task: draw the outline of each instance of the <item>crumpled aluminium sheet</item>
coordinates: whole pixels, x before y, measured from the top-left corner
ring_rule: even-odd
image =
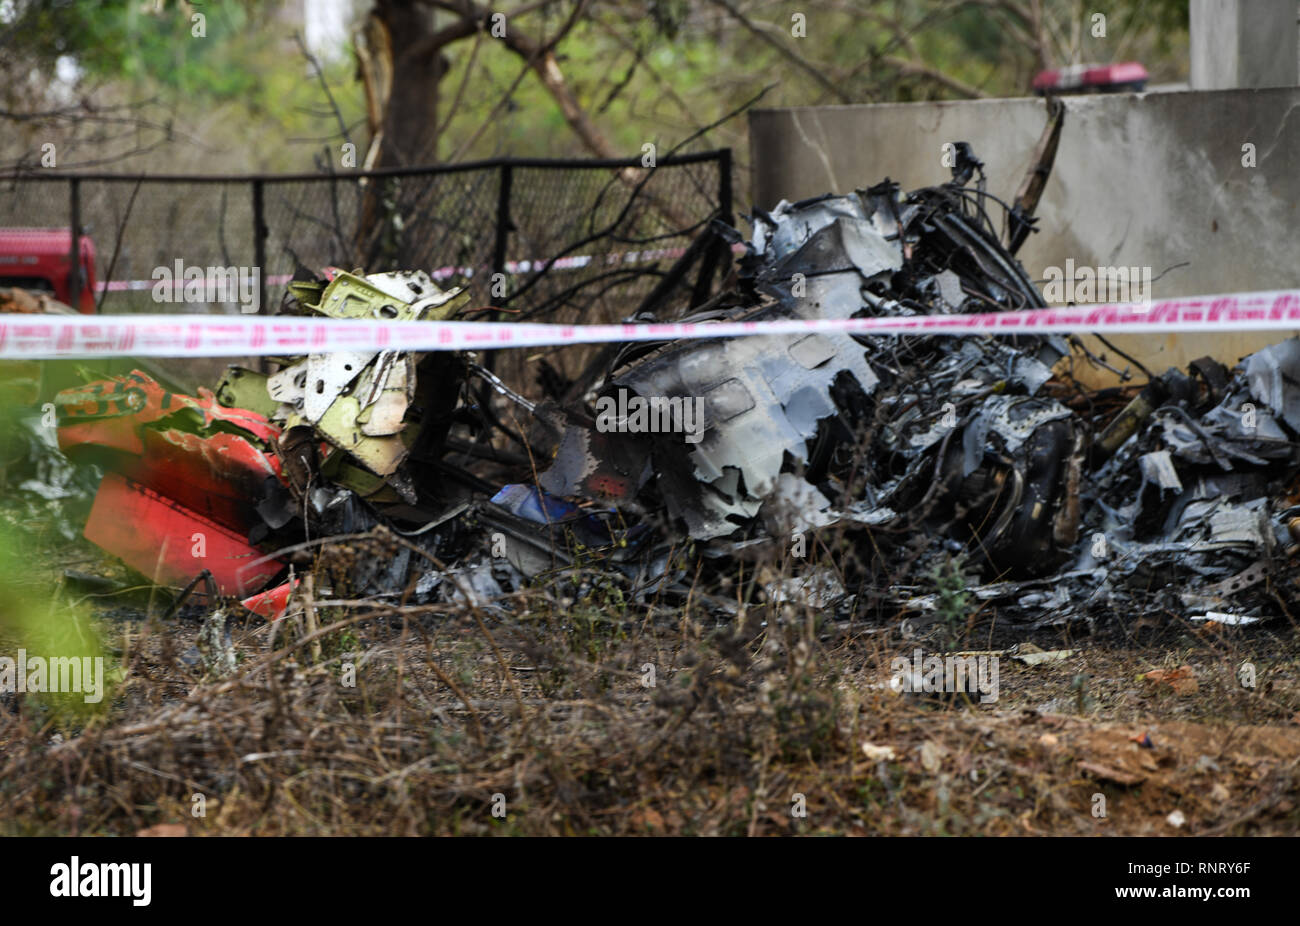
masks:
[[[1300,339],[1292,339],[1264,349],[1244,359],[1224,388],[1222,397],[1198,406],[1196,399],[1171,399],[1155,411],[1106,463],[1090,474],[1084,493],[1086,519],[1069,583],[1075,591],[1072,605],[1049,619],[1037,614],[1037,620],[1056,623],[1086,614],[1086,604],[1100,602],[1117,611],[1144,613],[1154,609],[1193,618],[1209,610],[1226,615],[1235,626],[1253,623],[1253,615],[1273,613],[1267,578],[1285,570],[1297,539],[1287,527],[1300,511],[1290,505],[1300,473]]]
[[[848,337],[813,334],[792,343],[787,339],[752,338],[685,346],[664,354],[616,382],[640,395],[704,396],[706,429],[703,441],[688,454],[689,469],[679,458],[688,451],[665,440],[656,445],[658,468],[669,513],[684,520],[693,538],[709,539],[731,533],[737,525],[728,517],[751,518],[758,514],[763,498],[772,492],[787,457],[797,464],[806,463],[808,441],[815,435],[819,421],[836,414],[829,387],[841,374],[851,375],[866,392],[879,381],[864,358],[862,347]]]
[[[774,524],[773,509],[803,510],[796,523],[825,524],[840,518],[875,525],[898,515],[884,503],[918,479],[885,479],[863,500],[849,501],[833,512],[824,492],[793,490],[792,475],[807,467],[820,433],[840,416],[845,392],[870,402],[884,377],[899,379],[885,357],[900,340],[814,333],[798,339],[756,338],[669,344],[614,375],[611,385],[643,397],[704,398],[706,428],[701,442],[691,447],[658,434],[643,441],[657,487],[670,515],[681,520],[695,540],[725,539],[756,519]],[[948,254],[933,256],[927,265],[904,254],[930,253],[916,243],[927,202],[900,198],[891,184],[861,193],[818,198],[756,214],[750,252],[742,262],[751,305],[733,317],[744,319],[849,317],[861,314],[959,311],[972,292],[1004,292],[1001,282],[978,278],[981,255],[967,262],[959,276]],[[964,437],[964,477],[982,466],[990,432],[997,435],[999,448],[1015,455],[1040,425],[1066,417],[1069,412],[1050,400],[1023,400],[1034,395],[1051,376],[1051,366],[1066,350],[1061,339],[1023,339],[1025,347],[1015,348],[996,339],[926,339],[943,346],[932,351],[933,375],[915,385],[899,384],[878,399],[891,414],[884,445],[921,466],[945,436],[956,429],[957,407],[940,416],[935,393],[962,404],[962,418],[974,411]],[[596,462],[582,457],[593,443],[570,430],[540,485],[559,496],[579,495]]]
[[[1276,412],[1294,432],[1300,433],[1300,377],[1300,339],[1293,338],[1259,351],[1249,357],[1245,365],[1245,372],[1251,395],[1266,407]]]
[[[781,339],[670,345],[619,373],[612,382],[642,395],[705,395],[708,425],[703,442],[693,448],[661,439],[652,440],[655,478],[667,508],[698,539],[749,547],[739,528],[758,522],[769,536],[846,521],[868,526],[899,524],[917,509],[918,489],[942,477],[942,491],[922,494],[922,503],[943,495],[986,513],[982,526],[989,546],[1001,538],[1013,552],[1058,550],[1053,571],[1037,580],[992,582],[978,587],[978,599],[1011,602],[1010,617],[1058,624],[1106,609],[1232,610],[1234,596],[1250,598],[1289,543],[1283,489],[1300,467],[1300,338],[1250,356],[1208,405],[1181,395],[1162,404],[1109,462],[1091,470],[1084,466],[1085,437],[1078,414],[1040,393],[1067,347],[1059,338],[1009,340],[932,338],[898,364],[893,355],[905,339],[817,337],[793,344]],[[759,306],[743,317],[840,317],[867,312],[962,311],[973,280],[950,269],[925,275],[901,256],[908,209],[883,208],[878,194],[837,196],[780,207],[757,218],[748,261]],[[827,424],[845,412],[836,389],[847,381],[884,416],[868,466],[879,466],[882,452],[900,462],[867,479],[863,497],[849,501],[801,477]],[[922,562],[972,542],[940,528]],[[1053,517],[1049,539],[1045,521],[1030,525],[1027,512],[1040,507]]]

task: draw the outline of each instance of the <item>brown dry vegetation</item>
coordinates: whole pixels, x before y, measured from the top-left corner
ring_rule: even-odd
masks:
[[[295,617],[273,628],[251,615],[235,623],[240,665],[234,677],[211,680],[182,657],[195,641],[200,609],[167,622],[109,597],[94,605],[106,644],[127,673],[110,708],[85,726],[69,726],[31,695],[0,714],[0,831],[7,834],[132,834],[160,824],[195,835],[276,834],[1293,834],[1300,829],[1300,675],[1296,629],[1283,619],[1258,632],[1206,632],[1165,620],[1145,635],[1135,619],[1085,639],[1040,632],[1037,644],[1075,649],[1064,662],[1030,667],[1002,657],[999,700],[989,705],[893,692],[889,658],[937,646],[901,636],[898,621],[839,623],[804,608],[771,606],[737,584],[728,594],[746,603],[740,621],[720,620],[694,599],[627,608],[614,584],[588,569],[578,584],[558,576],[512,598],[509,616],[453,606],[317,605],[322,628],[312,636]],[[55,581],[65,563],[90,560],[101,574],[113,568],[84,542],[47,548],[32,585]],[[1024,640],[983,614],[960,645],[979,650]],[[1182,694],[1138,676],[1188,665],[1197,690]],[[1257,669],[1253,690],[1236,681],[1243,661]],[[385,555],[386,539],[356,550],[361,555]],[[348,662],[356,666],[355,688],[341,683]],[[493,816],[494,795],[504,796],[505,817]],[[205,796],[204,816],[192,815],[196,793]],[[654,687],[644,685],[646,663],[655,666]],[[1177,809],[1187,821],[1177,828],[1166,819]],[[1105,818],[1092,812],[1104,795]]]

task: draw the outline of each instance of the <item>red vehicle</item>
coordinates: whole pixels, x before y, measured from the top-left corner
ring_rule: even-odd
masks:
[[[14,287],[51,293],[58,300],[84,314],[92,314],[95,310],[95,247],[88,235],[81,234],[79,252],[80,291],[77,304],[73,306],[74,272],[70,260],[72,230],[65,228],[0,228],[0,287]]]

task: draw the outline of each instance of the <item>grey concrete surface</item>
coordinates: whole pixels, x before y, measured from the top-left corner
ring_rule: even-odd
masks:
[[[1298,0],[1191,0],[1189,11],[1190,41],[1190,84],[1193,89],[1206,90],[1295,86],[1300,72],[1298,61],[1297,15],[1300,9]]]

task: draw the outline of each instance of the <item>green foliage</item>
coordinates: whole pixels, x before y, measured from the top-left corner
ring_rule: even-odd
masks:
[[[80,512],[80,500],[91,491],[98,478],[94,469],[72,467],[59,452],[37,436],[46,426],[40,423],[39,394],[27,392],[22,365],[0,364],[0,496],[4,503],[0,516],[0,659],[0,695],[16,697],[29,712],[66,728],[77,727],[109,707],[122,672],[108,664],[96,625],[84,608],[75,607],[51,593],[57,573],[48,561],[48,542],[61,533],[65,542],[74,536],[59,515],[59,507]],[[32,495],[15,487],[26,478],[59,486],[67,497],[43,503],[44,512],[30,501]],[[30,656],[47,665],[41,680],[18,690],[20,675],[26,675]],[[68,364],[47,364],[43,374],[46,382],[60,382],[72,374]],[[48,691],[64,684],[81,685],[81,691]]]
[[[969,590],[969,581],[964,570],[964,559],[961,555],[947,556],[934,567],[929,577],[935,586],[938,601],[936,611],[949,648],[955,647],[960,641],[970,616],[971,598]]]
[[[79,726],[92,716],[106,711],[112,701],[114,684],[122,676],[108,665],[96,628],[87,613],[58,601],[50,602],[49,590],[32,581],[32,575],[41,573],[19,551],[24,546],[10,536],[0,535],[0,657],[13,661],[0,668],[0,678],[6,691],[27,702],[30,710],[47,717],[61,727]],[[17,662],[36,656],[49,666],[43,685],[47,688],[60,686],[52,679],[59,677],[66,681],[80,681],[83,691],[15,691],[19,672]],[[76,660],[76,669],[59,673],[60,661]],[[90,677],[82,675],[82,667],[95,667],[93,660],[100,660],[97,666],[100,670]]]
[[[989,5],[932,0],[867,0],[849,5],[817,0],[805,8],[807,37],[791,36],[790,9],[774,3],[740,3],[747,26],[710,0],[652,0],[645,4],[608,3],[592,7],[554,50],[567,86],[615,149],[631,156],[651,141],[662,150],[741,105],[770,84],[761,106],[939,99],[961,95],[934,74],[991,95],[1024,95],[1042,63],[1026,40],[1028,0]],[[60,55],[75,58],[90,77],[174,102],[187,129],[202,120],[223,128],[206,143],[233,155],[227,168],[307,169],[326,143],[336,147],[337,119],[296,46],[278,0],[27,0],[0,44],[52,69]],[[450,43],[441,50],[450,66],[437,92],[442,126],[435,155],[441,160],[508,155],[562,156],[589,153],[567,123],[556,101],[519,56],[485,34]],[[1050,65],[1135,58],[1144,62],[1155,80],[1176,80],[1185,73],[1186,5],[1182,0],[1118,0],[1106,9],[1108,38],[1089,36],[1090,11],[1072,0],[1044,0]],[[364,151],[363,94],[347,57],[326,65],[326,80],[358,146]],[[510,26],[537,39],[553,33],[568,11],[565,3],[513,17]],[[744,119],[736,119],[711,133],[699,146],[744,145]],[[191,15],[206,15],[206,38],[192,37]],[[923,65],[920,70],[900,74],[896,59]]]
[[[60,59],[73,59],[81,70],[80,94],[102,86],[110,100],[152,100],[176,115],[169,120],[191,141],[198,140],[214,157],[205,165],[215,169],[311,169],[310,159],[327,140],[334,143],[329,154],[338,165],[338,126],[317,81],[294,41],[293,28],[275,17],[282,4],[273,0],[166,0],[157,4],[140,0],[31,0],[19,4],[17,18],[0,32],[0,56],[20,57],[32,67],[51,78]],[[348,124],[360,124],[364,110],[360,87],[354,82],[351,62],[346,57],[324,64],[325,77]],[[11,105],[50,108],[20,96]],[[203,36],[196,36],[195,15],[203,15]],[[206,123],[220,128],[205,138]]]
[[[649,12],[659,32],[668,39],[676,39],[690,11],[690,5],[689,0],[649,0]]]
[[[70,55],[91,75],[135,81],[147,80],[176,93],[205,95],[220,100],[234,99],[256,90],[260,77],[249,67],[248,48],[266,34],[252,20],[260,3],[211,2],[190,4],[170,0],[159,9],[133,0],[39,0],[24,5],[23,14],[15,24],[27,52],[48,60]],[[194,36],[197,15],[204,16],[204,37]]]

